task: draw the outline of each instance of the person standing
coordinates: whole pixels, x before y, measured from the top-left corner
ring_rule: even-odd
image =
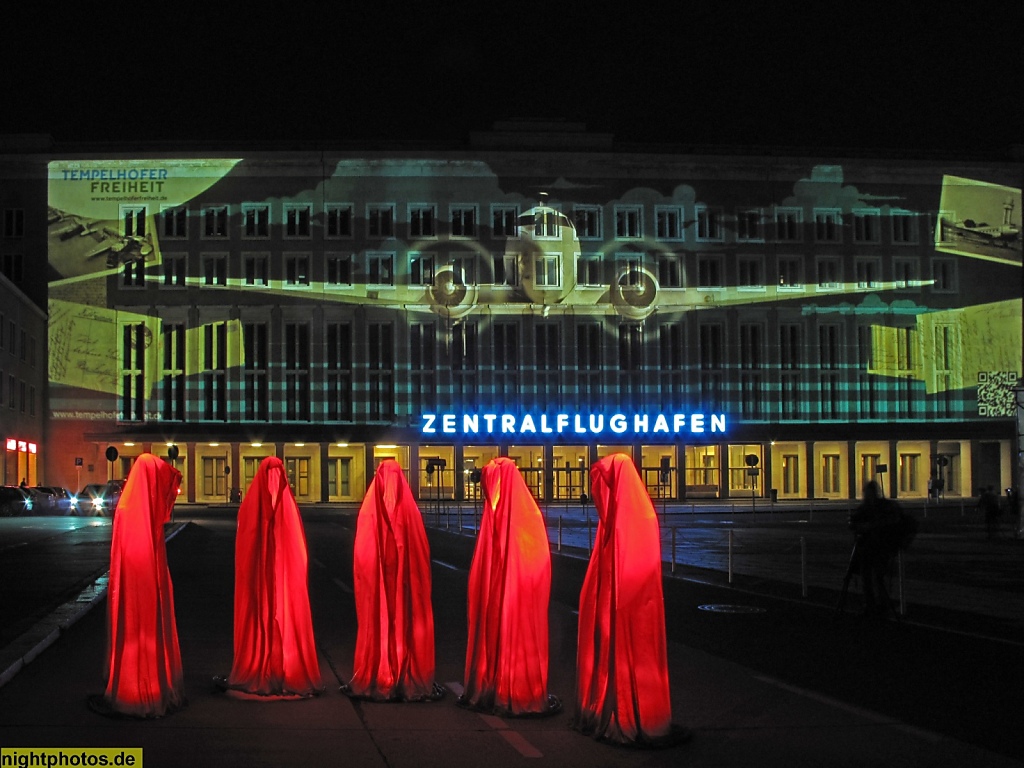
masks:
[[[898,549],[898,530],[900,518],[899,505],[883,496],[879,484],[875,481],[870,481],[864,485],[862,503],[851,515],[850,526],[856,535],[854,554],[854,567],[860,575],[865,599],[865,615],[882,615],[893,610],[886,583],[890,564]]]

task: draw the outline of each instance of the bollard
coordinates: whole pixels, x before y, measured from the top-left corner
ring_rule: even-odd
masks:
[[[808,593],[806,574],[806,540],[804,536],[800,536],[801,560],[801,591],[802,597],[806,598]]]
[[[677,530],[674,526],[671,530],[671,573],[675,574],[676,560],[677,532]]]
[[[562,546],[562,515],[559,515],[558,521],[557,544],[557,551],[561,552]]]
[[[728,534],[728,582],[731,586],[733,582],[733,531],[730,527]]]
[[[899,612],[901,617],[906,615],[906,609],[904,595],[904,570],[903,565],[902,550],[897,551],[898,580]]]

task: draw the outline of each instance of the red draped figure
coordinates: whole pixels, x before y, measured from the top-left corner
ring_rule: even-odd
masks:
[[[673,738],[662,581],[662,562],[658,521],[650,497],[630,457],[616,453],[598,461],[591,469],[591,491],[600,517],[595,542],[580,596],[577,665],[577,709],[573,725],[579,730],[598,739],[623,744],[652,745]]]
[[[459,704],[505,716],[547,715],[559,711],[561,703],[547,692],[548,670],[548,612],[551,578],[551,562],[546,528],[539,509],[514,462],[505,456],[489,462],[482,470],[481,481],[484,497],[484,508],[469,577],[468,596],[468,641],[465,674],[465,690]]]
[[[90,707],[104,714],[143,717],[159,717],[185,706],[181,660],[176,627],[172,585],[166,558],[164,524],[169,521],[181,479],[180,472],[152,454],[144,453],[137,458],[130,472],[114,514],[108,593],[109,654],[107,660],[107,682],[105,694],[90,698]]]
[[[313,631],[308,591],[308,558],[303,524],[281,458],[269,457],[262,461],[239,509],[235,556],[234,653],[233,665],[228,679],[216,681],[231,689],[258,696],[299,697],[316,695],[323,689]]]
[[[379,701],[420,701],[438,699],[444,690],[434,682],[435,662],[434,628],[431,595],[430,553],[421,514],[401,467],[394,459],[385,459],[379,465],[358,514],[353,558],[357,629],[353,678],[341,688],[347,695]]]

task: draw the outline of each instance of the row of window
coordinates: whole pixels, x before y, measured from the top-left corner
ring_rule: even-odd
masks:
[[[759,254],[736,254],[734,264],[723,254],[660,255],[647,261],[636,252],[610,255],[581,254],[576,263],[576,284],[583,286],[605,286],[616,283],[640,284],[647,262],[662,288],[722,289],[730,285],[746,289],[765,289],[770,285],[783,289],[804,290],[809,283],[824,291],[845,288],[849,282],[859,289],[881,288],[886,281],[895,289],[916,289],[925,280],[935,292],[957,292],[957,261],[950,257],[934,257],[929,260],[930,271],[923,277],[918,256],[895,256],[888,274],[881,256],[855,256],[852,274],[844,274],[844,259],[839,256],[814,256],[811,274],[807,274],[805,256],[783,254],[774,258],[776,270],[770,274],[770,260]],[[268,253],[243,253],[237,261],[225,253],[200,253],[198,278],[188,280],[188,254],[165,253],[157,275],[142,261],[127,262],[122,268],[122,284],[126,287],[144,287],[148,279],[166,287],[183,287],[187,285],[271,287],[272,282],[291,287],[308,287],[314,283],[313,254],[303,252],[285,253],[278,259]],[[441,272],[455,285],[519,285],[520,257],[515,254],[494,254],[487,265],[477,254],[467,253],[442,258],[430,252],[408,252],[407,285],[433,285]],[[386,287],[399,285],[395,252],[371,250],[359,256],[346,253],[328,253],[323,256],[322,281],[326,287],[350,287],[354,282]],[[538,286],[561,287],[563,279],[561,252],[532,254],[534,281]]]
[[[534,238],[560,238],[563,226],[570,226],[580,240],[601,240],[610,235],[617,239],[636,240],[651,237],[668,241],[725,242],[728,238],[740,242],[797,242],[881,244],[885,220],[889,243],[911,245],[920,242],[920,215],[910,211],[866,209],[845,213],[840,209],[813,209],[808,220],[803,207],[742,208],[727,214],[723,208],[697,204],[688,218],[688,205],[655,205],[650,213],[643,204],[574,205],[568,213],[540,207],[524,214],[518,205],[496,204],[489,207],[490,220],[483,218],[478,204],[450,204],[445,219],[435,203],[405,203],[400,222],[398,203],[367,203],[360,212],[353,203],[325,203],[319,223],[312,203],[284,203],[275,221],[270,203],[254,203],[206,205],[194,212],[185,206],[161,209],[160,235],[165,238],[189,238],[190,220],[197,220],[201,239],[223,239],[231,236],[230,217],[239,216],[241,237],[250,239],[269,238],[278,223],[285,238],[311,238],[316,227],[330,240],[356,237],[357,214],[361,214],[366,238],[394,238],[401,226],[404,234],[413,239],[435,238],[442,234],[458,238],[477,238],[488,224],[492,238],[515,238],[524,233]],[[125,236],[145,236],[147,206],[124,205],[120,208]],[[934,233],[936,216],[953,217],[949,211],[929,215],[930,232]]]
[[[36,416],[36,389],[34,385],[29,385],[23,380],[18,380],[13,374],[6,377],[7,386],[6,399],[7,405],[10,410],[18,410],[22,413],[26,413],[30,416]],[[5,377],[0,369],[0,407],[5,400],[4,385]]]
[[[32,336],[14,320],[6,320],[4,313],[0,312],[0,350],[7,350],[11,357],[15,357],[35,368],[37,359],[36,337]]]

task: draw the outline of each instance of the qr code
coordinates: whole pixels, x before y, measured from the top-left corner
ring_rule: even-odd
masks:
[[[1016,372],[1011,371],[978,372],[978,386],[977,390],[978,412],[979,416],[998,418],[1011,418],[1015,416],[1014,389],[1020,377]]]

